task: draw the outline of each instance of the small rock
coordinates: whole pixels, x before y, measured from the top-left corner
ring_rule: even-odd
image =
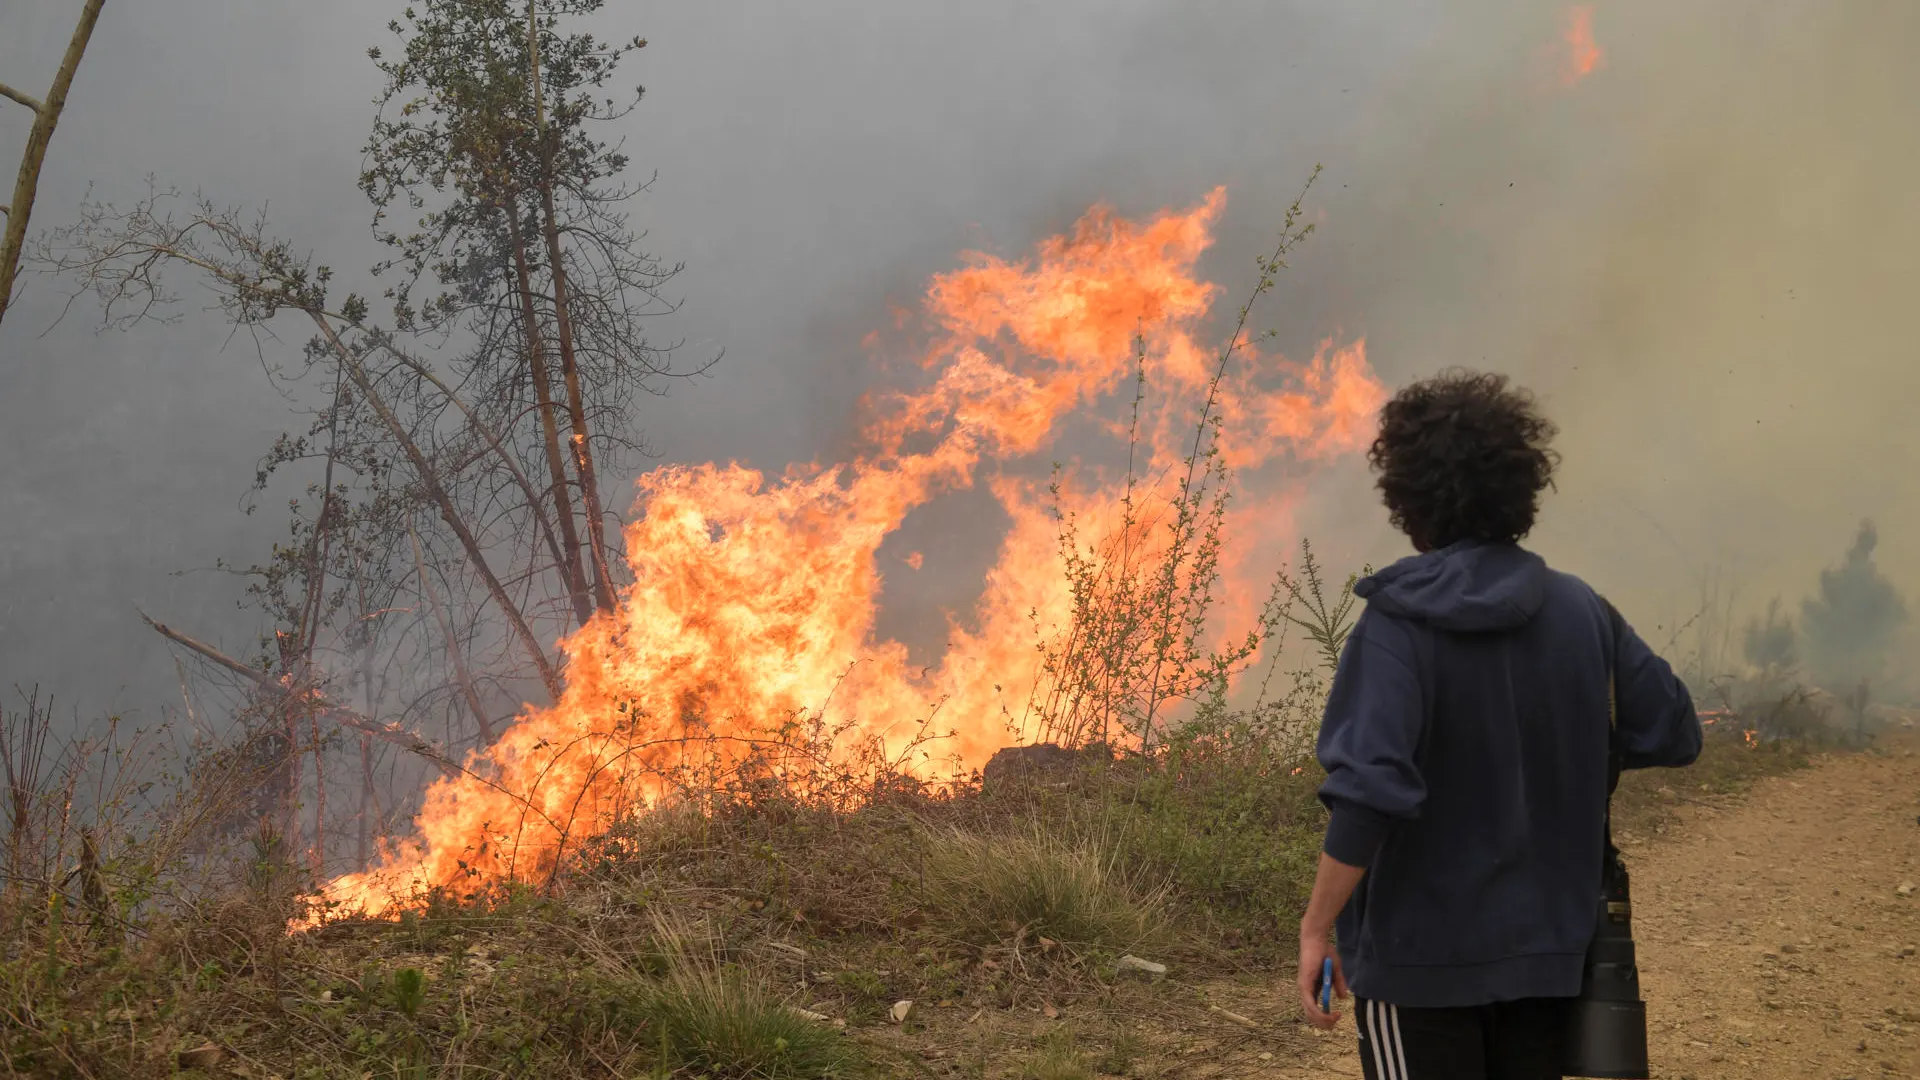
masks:
[[[825,1023],[830,1023],[832,1018],[824,1013],[809,1009],[793,1007],[792,1011],[803,1018],[816,1022]]]
[[[1116,963],[1117,973],[1121,975],[1132,975],[1145,978],[1149,981],[1157,981],[1165,977],[1169,971],[1166,965],[1146,960],[1129,954],[1120,957]]]
[[[1792,942],[1788,942],[1782,944],[1779,948],[1780,953],[1786,955],[1796,954],[1799,950],[1799,946]]]
[[[1271,1052],[1263,1052],[1259,1054],[1259,1060],[1266,1062],[1271,1062],[1274,1058],[1274,1054]]]
[[[1868,1020],[1862,1023],[1867,1030],[1878,1032],[1884,1030],[1884,1024],[1877,1020]]]
[[[889,1019],[895,1024],[904,1024],[912,1013],[915,1003],[911,1000],[899,1000],[889,1010]]]
[[[1912,945],[1903,946],[1899,951],[1899,955],[1903,957],[1910,957],[1915,956],[1917,952],[1920,952],[1920,947]]]
[[[1903,898],[1913,896],[1916,890],[1916,886],[1912,883],[1908,882],[1904,882],[1895,888],[1895,894]]]

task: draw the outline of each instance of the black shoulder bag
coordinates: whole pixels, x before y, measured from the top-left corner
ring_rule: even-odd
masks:
[[[1611,800],[1622,770],[1617,729],[1617,667],[1609,673],[1609,761],[1601,888],[1597,904],[1595,933],[1587,952],[1580,995],[1569,1004],[1563,1071],[1567,1076],[1632,1080],[1647,1080],[1650,1076],[1645,1005],[1640,998],[1635,947],[1631,931],[1631,906],[1628,873],[1611,836]],[[1607,608],[1617,665],[1623,619],[1609,602]]]

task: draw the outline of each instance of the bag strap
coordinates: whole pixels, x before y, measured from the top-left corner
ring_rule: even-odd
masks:
[[[1611,803],[1622,773],[1622,760],[1618,735],[1617,690],[1617,670],[1620,648],[1623,637],[1624,619],[1611,603],[1602,598],[1608,616],[1612,650],[1608,681],[1608,718],[1609,726],[1607,798],[1603,829],[1604,846],[1603,859],[1603,879],[1611,879],[1616,875],[1624,879],[1625,868],[1611,834]]]

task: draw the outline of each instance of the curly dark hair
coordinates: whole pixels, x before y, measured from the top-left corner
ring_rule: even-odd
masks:
[[[1405,387],[1383,407],[1378,435],[1367,454],[1392,522],[1423,552],[1461,541],[1516,542],[1532,531],[1542,491],[1550,487],[1558,456],[1547,446],[1558,430],[1539,410],[1532,394],[1497,374],[1452,370]]]

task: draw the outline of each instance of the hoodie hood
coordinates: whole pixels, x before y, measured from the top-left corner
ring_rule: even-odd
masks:
[[[1504,631],[1519,628],[1531,620],[1543,604],[1549,570],[1541,557],[1512,544],[1465,541],[1404,559],[1356,583],[1354,592],[1380,613],[1420,622],[1440,630],[1458,632]]]

